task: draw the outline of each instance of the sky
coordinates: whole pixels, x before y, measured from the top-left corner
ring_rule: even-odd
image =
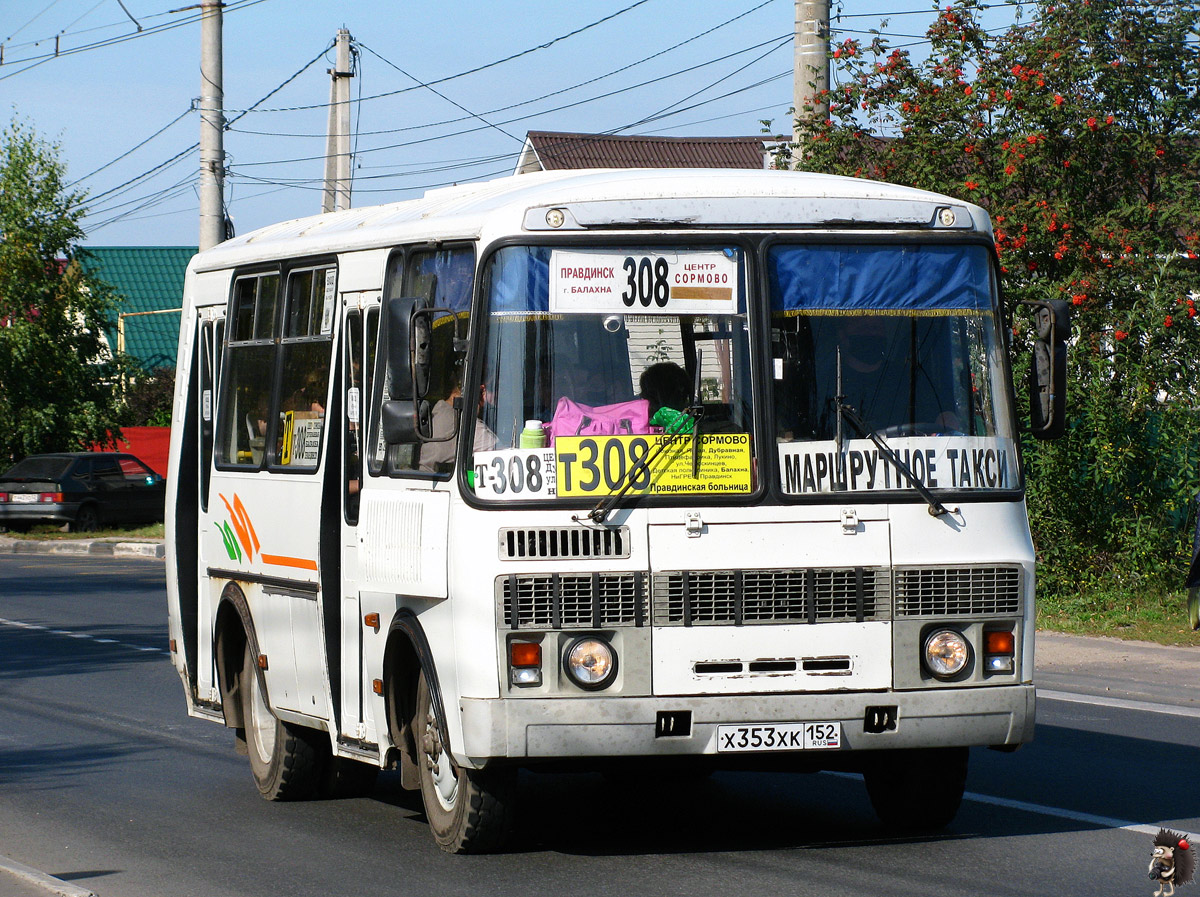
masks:
[[[369,0],[227,0],[223,19],[228,213],[238,233],[319,212],[333,39],[339,27],[349,29],[358,50],[352,82],[353,205],[359,207],[417,197],[434,187],[511,175],[527,130],[538,130],[674,136],[744,136],[762,134],[765,119],[776,133],[790,133],[795,4],[792,0],[445,0],[435,3]],[[198,232],[197,164],[200,24],[190,0],[0,0],[0,109],[59,146],[69,182],[88,193],[85,245],[195,246]],[[918,57],[935,10],[931,0],[833,0],[834,41],[877,29]]]

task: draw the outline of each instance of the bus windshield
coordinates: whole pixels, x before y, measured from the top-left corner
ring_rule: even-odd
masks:
[[[487,300],[484,362],[479,389],[479,421],[494,437],[494,446],[481,453],[478,433],[470,480],[477,497],[505,501],[557,498],[600,498],[624,491],[645,495],[747,494],[753,491],[754,423],[743,250],[726,246],[514,247],[495,252],[485,270],[483,287]]]
[[[792,494],[910,489],[910,473],[931,489],[1016,489],[1018,476],[1001,341],[997,336],[995,292],[986,248],[976,245],[823,245],[803,244],[773,246],[768,255],[774,371],[772,393],[782,492]],[[881,436],[910,470],[902,473],[868,437]]]

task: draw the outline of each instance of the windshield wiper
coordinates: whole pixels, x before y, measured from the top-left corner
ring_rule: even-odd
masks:
[[[691,405],[679,411],[679,415],[672,423],[664,428],[663,437],[691,432],[691,462],[693,478],[698,478],[699,464],[699,423],[703,416],[703,407],[701,399],[701,370],[703,355],[697,348],[695,355],[695,371]],[[616,504],[630,489],[644,471],[648,479],[651,465],[674,440],[663,438],[653,453],[649,452],[629,469],[621,481],[620,489],[599,502],[586,516],[594,522],[603,524]]]
[[[658,446],[630,467],[621,481],[619,490],[602,499],[586,516],[593,522],[603,524],[619,500],[626,495],[643,473],[649,478],[651,467],[665,449],[675,444],[675,439],[668,438],[686,433],[691,430],[694,438],[699,422],[703,415],[703,408],[698,404],[694,404],[680,411],[678,417],[670,427],[665,428]],[[693,440],[693,453],[695,449]]]
[[[911,485],[926,502],[931,516],[940,517],[950,512],[915,475],[910,468],[886,442],[878,432],[869,429],[855,409],[844,401],[844,397],[839,394],[836,398],[836,404],[840,430],[840,423],[843,417],[864,437],[870,439],[884,455],[908,480]]]

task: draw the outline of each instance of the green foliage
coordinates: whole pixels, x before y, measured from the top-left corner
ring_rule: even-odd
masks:
[[[121,414],[121,425],[126,426],[170,426],[175,380],[175,368],[163,367],[154,370],[137,374],[128,381],[124,394],[124,403]]]
[[[1056,443],[1025,443],[1031,520],[1044,586],[1061,595],[1101,583],[1126,587],[1181,583],[1190,555],[1189,507],[1200,486],[1200,333],[1193,291],[1200,288],[1200,133],[1199,7],[1167,0],[1038,0],[1015,11],[1016,23],[1000,35],[989,34],[979,22],[982,0],[957,0],[937,13],[929,57],[918,61],[877,35],[870,43],[848,40],[833,50],[838,86],[829,93],[830,116],[800,121],[805,140],[801,168],[891,181],[960,197],[983,206],[992,216],[1004,287],[1011,309],[1022,300],[1067,299],[1073,308],[1068,434]],[[1016,314],[1013,341],[1019,370],[1025,363],[1029,319]]]
[[[68,188],[56,146],[41,141],[25,123],[14,122],[0,134],[0,463],[38,452],[87,448],[96,443],[111,444],[117,429],[116,361],[102,342],[102,329],[114,307],[110,289],[87,275],[79,264],[83,194]]]

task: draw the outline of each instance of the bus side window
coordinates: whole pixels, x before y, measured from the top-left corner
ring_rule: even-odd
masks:
[[[333,317],[336,306],[336,268],[318,267],[289,272],[283,332],[280,343],[280,404],[278,412],[278,427],[275,432],[273,464],[296,470],[312,470],[318,466],[323,435],[330,377]]]
[[[453,470],[457,440],[443,438],[453,432],[456,424],[455,400],[465,393],[461,360],[454,344],[455,332],[466,333],[473,284],[475,260],[473,246],[413,251],[405,260],[402,279],[398,270],[391,270],[386,295],[429,299],[431,306],[452,310],[453,315],[443,314],[433,318],[431,331],[429,387],[425,397],[431,407],[432,432],[436,441],[386,447],[386,469],[389,474],[417,472],[443,474]],[[478,398],[479,388],[468,391]]]
[[[217,466],[262,467],[268,430],[278,322],[276,314],[280,284],[280,274],[272,272],[241,277],[235,280],[227,328],[228,343],[224,360],[228,367],[218,386],[219,396],[216,447]]]

